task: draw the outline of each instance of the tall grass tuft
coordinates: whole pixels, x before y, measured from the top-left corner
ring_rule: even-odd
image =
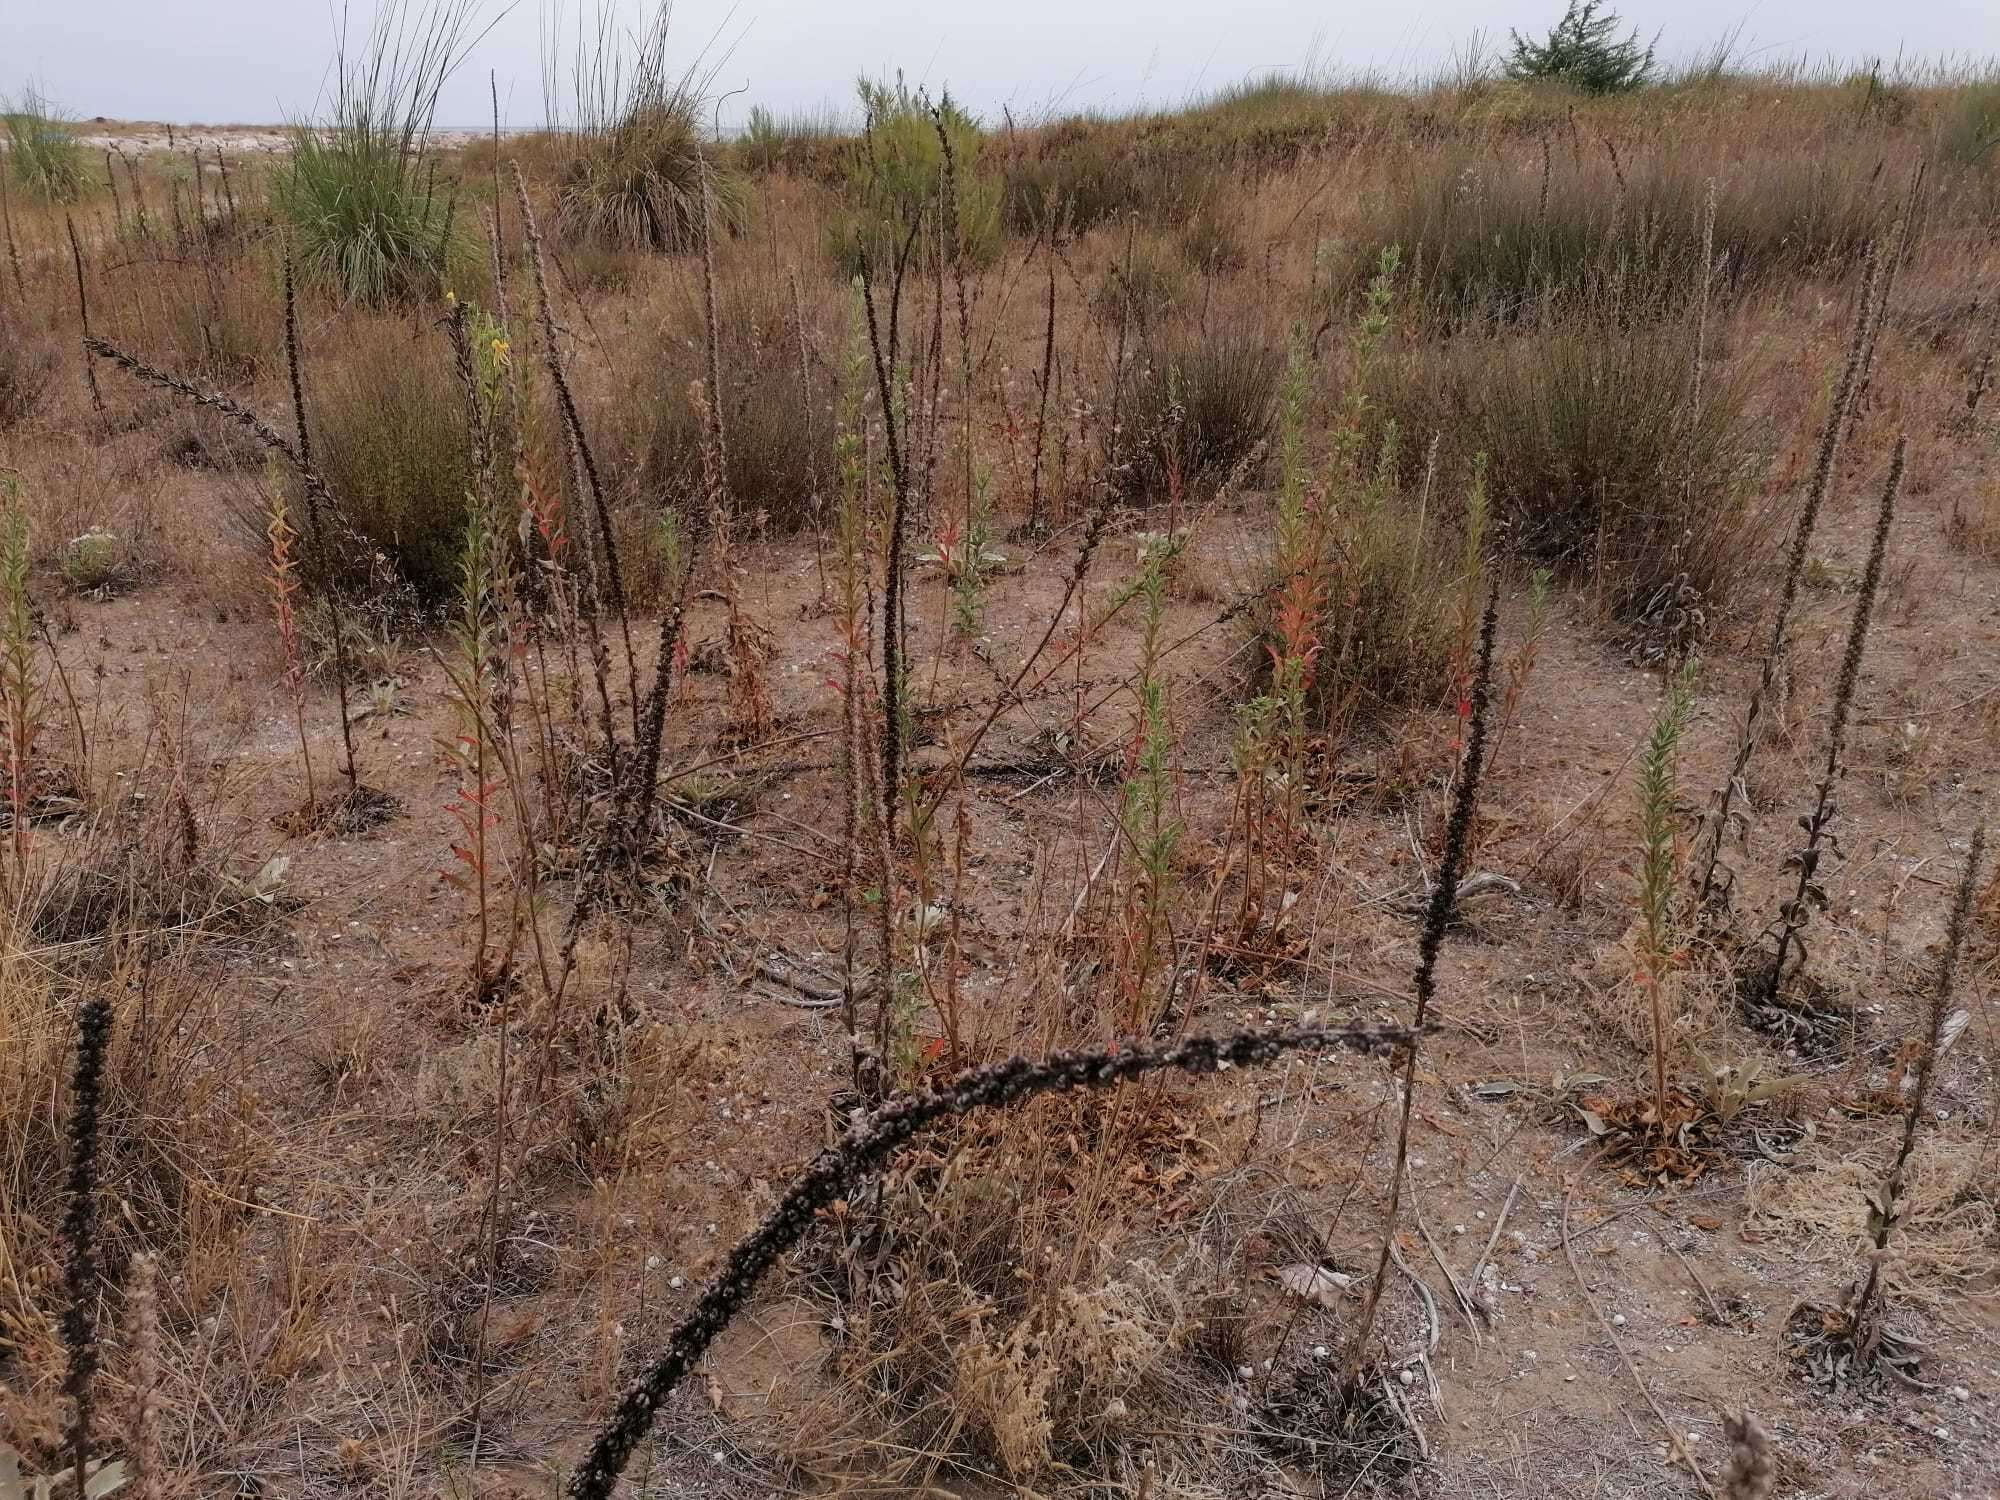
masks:
[[[1944,161],[1967,169],[1980,170],[1991,168],[2000,160],[2000,82],[1982,82],[1959,91],[1948,107],[1939,125],[1938,154]]]
[[[628,62],[609,9],[599,11],[597,34],[587,41],[580,37],[570,68],[575,118],[557,122],[560,180],[551,229],[564,240],[620,249],[683,252],[698,249],[702,234],[702,112],[712,75],[698,58],[677,75],[666,60],[671,4],[659,4]],[[716,220],[732,234],[741,230],[747,202],[741,178],[709,167],[709,188]]]
[[[1883,209],[1870,177],[1877,160],[1837,149],[1776,151],[1717,171],[1668,153],[1616,165],[1594,157],[1557,167],[1550,156],[1535,167],[1496,162],[1469,150],[1447,150],[1437,163],[1406,173],[1391,192],[1367,240],[1355,244],[1335,278],[1355,290],[1367,279],[1381,245],[1399,244],[1411,259],[1417,301],[1427,321],[1443,326],[1524,320],[1617,291],[1625,318],[1677,309],[1703,288],[1702,268],[1707,265],[1726,291],[1782,276],[1838,271],[1856,262],[1882,226]]]
[[[331,120],[324,126],[302,121],[289,127],[290,161],[271,183],[272,210],[290,235],[302,280],[347,301],[374,304],[435,296],[445,289],[466,242],[456,215],[455,187],[438,182],[438,159],[430,142],[440,91],[483,31],[476,22],[480,0],[385,0],[360,51],[350,51],[344,25],[335,61]]]
[[[30,87],[3,110],[8,143],[7,164],[10,175],[30,196],[54,203],[75,203],[84,190],[85,178],[82,150],[68,124],[40,91]]]
[[[1708,608],[1725,599],[1744,574],[1752,495],[1766,456],[1766,440],[1755,421],[1749,372],[1742,365],[1707,368],[1699,401],[1690,396],[1693,343],[1687,320],[1624,322],[1612,304],[1498,339],[1468,336],[1421,343],[1378,365],[1372,398],[1382,417],[1408,433],[1443,432],[1447,468],[1484,452],[1495,521],[1515,553],[1572,578],[1593,579],[1613,616],[1637,621],[1663,588],[1689,593]],[[1405,478],[1416,473],[1415,455],[1404,455]]]
[[[1192,328],[1165,329],[1148,340],[1131,375],[1123,424],[1106,431],[1117,484],[1129,497],[1156,500],[1219,484],[1269,438],[1285,364],[1285,352],[1248,325],[1204,331]]]
[[[400,319],[349,319],[342,355],[317,376],[312,423],[312,449],[322,475],[341,500],[343,519],[358,537],[385,556],[424,605],[440,605],[457,594],[461,543],[465,533],[470,455],[464,419],[443,345]],[[305,557],[308,584],[316,588],[357,580],[326,574],[334,550],[314,548]],[[333,563],[346,575],[356,559]]]

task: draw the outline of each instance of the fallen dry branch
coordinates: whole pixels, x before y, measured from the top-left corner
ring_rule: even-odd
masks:
[[[814,1224],[819,1213],[928,1126],[983,1106],[1012,1104],[1045,1092],[1108,1087],[1155,1072],[1177,1070],[1202,1075],[1224,1067],[1265,1066],[1293,1052],[1351,1048],[1368,1052],[1415,1044],[1415,1033],[1403,1028],[1299,1028],[1245,1032],[1222,1038],[1196,1036],[1170,1047],[1113,1045],[1101,1050],[1059,1052],[1039,1060],[1017,1057],[965,1072],[944,1088],[900,1095],[849,1130],[839,1145],[821,1153],[795,1180],[771,1213],[731,1250],[722,1268],[669,1338],[660,1356],[623,1398],[570,1483],[572,1500],[607,1500],[634,1448],[647,1435],[662,1404],[748,1299],[763,1276]]]

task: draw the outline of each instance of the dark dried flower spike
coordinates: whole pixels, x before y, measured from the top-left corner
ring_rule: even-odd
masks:
[[[66,1308],[60,1325],[69,1363],[62,1390],[73,1406],[68,1440],[79,1495],[84,1494],[90,1442],[92,1384],[100,1360],[94,1313],[98,1290],[95,1201],[102,1071],[112,1015],[109,1001],[100,996],[88,1000],[79,1011],[71,1119],[68,1126],[69,1161],[66,1187],[67,1203],[62,1229],[69,1250],[65,1268]]]
[[[1056,1053],[1040,1061],[1017,1057],[967,1071],[943,1088],[899,1095],[851,1128],[838,1145],[817,1155],[757,1228],[736,1244],[655,1362],[622,1399],[569,1484],[573,1500],[607,1500],[632,1452],[650,1429],[661,1406],[779,1258],[811,1229],[819,1212],[849,1192],[857,1180],[930,1125],[979,1107],[1012,1104],[1051,1090],[1110,1087],[1145,1074],[1172,1069],[1200,1075],[1226,1067],[1266,1066],[1291,1053],[1347,1047],[1370,1051],[1415,1043],[1415,1033],[1406,1030],[1307,1026],[1215,1037],[1195,1036],[1171,1046],[1135,1045]]]
[[[1791,857],[1785,868],[1796,866],[1799,878],[1793,898],[1780,908],[1777,953],[1763,985],[1765,1003],[1774,1003],[1782,983],[1784,967],[1814,904],[1825,905],[1816,877],[1826,829],[1836,810],[1832,795],[1838,780],[1845,733],[1874,605],[1882,577],[1895,504],[1905,467],[1907,439],[1899,434],[1892,456],[1868,560],[1852,616],[1829,723],[1827,755],[1813,811],[1801,820],[1807,836],[1805,846]]]
[[[1914,1086],[1905,1115],[1904,1130],[1898,1153],[1879,1196],[1879,1209],[1873,1216],[1875,1255],[1871,1256],[1868,1274],[1853,1304],[1852,1321],[1861,1349],[1873,1348],[1870,1325],[1881,1285],[1881,1271],[1892,1228],[1898,1217],[1908,1163],[1914,1151],[1918,1132],[1926,1111],[1954,991],[1957,962],[1970,924],[1971,912],[1984,852],[1985,830],[1983,826],[1974,832],[1951,912],[1926,1013],[1926,1028]]]
[[[66,213],[65,222],[72,253],[82,338],[87,351],[91,338],[91,333],[81,250],[72,217]],[[94,363],[87,358],[84,362],[87,383],[95,414],[101,418],[106,411],[96,377]]]
[[[1898,435],[1878,512],[1877,523],[1852,619],[1836,687],[1832,718],[1829,729],[1829,773],[1833,770],[1843,742],[1873,610],[1885,565],[1887,545],[1906,460],[1907,437]]]
[[[1421,1031],[1435,989],[1434,966],[1453,908],[1466,857],[1483,764],[1497,623],[1498,582],[1492,587],[1482,621],[1478,659],[1472,686],[1470,726],[1459,781],[1446,829],[1445,844],[1437,881],[1430,895],[1414,981],[1417,1005],[1414,1025]]]
[[[1706,907],[1714,897],[1718,864],[1728,830],[1732,803],[1755,748],[1758,722],[1764,701],[1772,693],[1785,653],[1786,633],[1817,519],[1830,485],[1847,415],[1853,406],[1878,307],[1876,295],[1878,265],[1875,245],[1871,241],[1865,254],[1861,285],[1847,350],[1818,446],[1811,480],[1794,529],[1778,604],[1758,679],[1747,702],[1730,771],[1714,797],[1694,862],[1700,869],[1698,900]]]
[[[1446,828],[1444,852],[1426,911],[1414,981],[1416,1001],[1413,1031],[1421,1037],[1435,989],[1435,965],[1452,913],[1466,855],[1485,758],[1486,726],[1497,626],[1498,580],[1492,585],[1481,625],[1479,652],[1471,691],[1471,718],[1453,802]],[[1363,1362],[1389,1266],[1406,1168],[1415,1083],[1416,1045],[1413,1041],[1404,1058],[1401,1109],[1389,1204],[1385,1216],[1382,1251],[1349,1351],[1346,1363],[1351,1377]]]
[[[627,660],[629,684],[636,730],[640,705],[637,660],[631,636],[621,567],[616,547],[614,531],[593,451],[590,447],[564,371],[546,275],[543,241],[517,160],[510,164],[536,289],[545,363],[566,430],[582,468],[597,523],[599,545],[603,558],[607,600],[619,621]]]
[[[296,289],[289,241],[282,256],[284,308],[284,343],[295,430],[296,466],[307,479],[304,488],[311,544],[317,551],[320,571],[327,584],[327,601],[332,631],[346,776],[352,800],[359,797],[358,767],[347,703],[348,672],[343,609],[333,575],[333,548],[321,502],[330,498],[323,483],[312,478],[311,444],[303,381],[301,344],[297,328]]]

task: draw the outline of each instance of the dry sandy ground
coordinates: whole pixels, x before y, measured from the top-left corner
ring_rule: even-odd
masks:
[[[1870,1017],[1860,1055],[1806,1056],[1727,1021],[1726,1046],[1804,1080],[1790,1102],[1705,1154],[1694,1179],[1660,1190],[1598,1162],[1569,1078],[1630,1097],[1647,1072],[1616,955],[1632,916],[1630,758],[1658,696],[1658,679],[1607,647],[1578,605],[1561,611],[1488,790],[1475,865],[1521,883],[1473,904],[1443,963],[1444,1030],[1425,1058],[1402,1256],[1437,1296],[1436,1400],[1416,1394],[1432,1460],[1418,1484],[1437,1497],[1697,1494],[1641,1396],[1625,1358],[1711,1476],[1722,1466],[1721,1416],[1747,1404],[1772,1432],[1785,1496],[1989,1496],[2000,1473],[2000,1358],[1995,1311],[1995,941],[1983,931],[1962,973],[1973,1026],[1946,1066],[1900,1298],[1933,1389],[1822,1396],[1795,1379],[1778,1340],[1796,1298],[1836,1295],[1855,1267],[1861,1189],[1885,1159],[1896,1121],[1852,1106],[1887,1070],[1909,1026],[1969,829],[1991,809],[2000,767],[2000,568],[1947,547],[1943,520],[1964,477],[1913,495],[1898,526],[1895,569],[1870,647],[1844,790],[1837,901],[1817,931],[1829,979]],[[441,878],[457,828],[436,741],[450,723],[433,659],[413,649],[394,664],[390,708],[365,720],[363,775],[399,799],[400,815],[367,835],[289,839],[270,825],[299,795],[289,719],[262,621],[219,614],[192,585],[161,585],[110,602],[75,601],[63,650],[72,674],[120,693],[185,669],[197,699],[221,705],[198,729],[215,778],[238,790],[246,863],[287,851],[296,910],[284,941],[220,977],[245,1006],[244,1067],[265,1103],[268,1130],[319,1165],[264,1200],[359,1224],[380,1197],[447,1202],[473,1182],[477,1149],[415,1105],[471,1043],[450,990],[463,964],[464,902]],[[823,1101],[844,1079],[838,1021],[791,1005],[756,975],[759,959],[829,970],[841,944],[834,878],[839,799],[826,680],[833,641],[807,543],[747,549],[748,606],[775,630],[776,747],[729,769],[750,789],[729,835],[705,842],[692,906],[637,932],[631,994],[700,1058],[682,1081],[692,1103],[659,1161],[674,1197],[629,1207],[634,1268],[609,1303],[625,1336],[616,1371],[628,1375],[825,1129]],[[1415,946],[1416,848],[1433,848],[1443,804],[1429,776],[1409,799],[1360,798],[1322,820],[1312,861],[1335,932],[1313,947],[1217,976],[1189,1025],[1218,1031],[1317,1010],[1367,1020],[1401,1018]],[[1189,1159],[1205,1175],[1255,1150],[1310,1203],[1347,1271],[1370,1268],[1392,1094],[1380,1064],[1333,1058],[1265,1080],[1215,1080],[1188,1095],[1206,1123]],[[820,1340],[792,1325],[779,1284],[725,1346],[706,1399],[684,1391],[663,1427],[654,1484],[663,1495],[765,1494],[773,1471],[762,1452],[780,1379],[812,1365]],[[1785,830],[1800,807],[1869,525],[1864,463],[1824,528],[1799,628],[1791,736],[1765,749],[1750,789],[1759,811],[1739,908],[1769,910]],[[998,776],[974,782],[977,842],[964,983],[995,1037],[1019,1035],[1010,1002],[1035,860],[1076,825],[1077,783]],[[514,1373],[488,1413],[524,1477],[550,1452],[573,1456],[602,1398],[585,1396],[574,1302],[530,1289],[502,1306]],[[1201,634],[1169,664],[1190,846],[1215,851],[1226,835],[1229,707],[1246,655],[1235,626]],[[940,587],[926,575],[910,609],[924,697],[963,731],[994,678],[972,648],[942,640]],[[1198,629],[1257,571],[1248,543],[1267,523],[1261,502],[1211,521],[1168,636]],[[1002,664],[1036,635],[1072,561],[1065,536],[995,582],[981,637]],[[1713,785],[1751,669],[1727,652],[1710,663],[1682,780],[1691,805]],[[331,1393],[305,1440],[289,1425],[242,1466],[321,1472],[345,1422]],[[722,682],[697,674],[672,732],[675,765],[710,760]],[[528,1210],[562,1257],[580,1255],[593,1197],[574,1185],[544,1189]],[[982,759],[1030,756],[1037,728],[1067,717],[1062,701],[1002,720]],[[1491,1318],[1455,1311],[1442,1268],[1468,1278],[1512,1197],[1484,1279]],[[1423,1337],[1423,1307],[1402,1279],[1387,1301],[1391,1345]],[[1136,637],[1121,621],[1087,671],[1112,687],[1129,671]],[[1353,1304],[1306,1318],[1291,1346],[1337,1345]],[[1091,721],[1106,744],[1127,732],[1130,698],[1114,694]],[[1350,764],[1381,770],[1403,753],[1393,737],[1365,744]],[[337,1034],[356,1059],[334,1085],[319,1062]],[[1100,587],[1127,567],[1134,543],[1107,540]],[[211,479],[188,477],[188,507],[215,505]],[[1447,723],[1404,725],[1432,753]],[[330,762],[330,709],[320,703],[316,737]],[[695,641],[722,628],[704,605]]]

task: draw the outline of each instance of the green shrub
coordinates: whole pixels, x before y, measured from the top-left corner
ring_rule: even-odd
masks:
[[[290,237],[300,278],[348,301],[378,305],[391,300],[432,298],[446,288],[455,261],[468,241],[471,205],[460,214],[453,182],[440,183],[430,140],[439,92],[471,43],[475,0],[385,0],[369,39],[360,53],[349,53],[344,34],[334,63],[335,91],[331,121],[324,127],[300,123],[290,128],[290,159],[270,185],[276,219]]]
[[[1510,29],[1512,51],[1506,67],[1510,77],[1521,80],[1554,81],[1595,96],[1635,91],[1648,81],[1654,68],[1654,44],[1640,45],[1636,29],[1622,42],[1615,35],[1622,22],[1615,12],[1602,11],[1602,0],[1567,0],[1564,14],[1539,44]]]
[[[1706,370],[1698,405],[1692,399],[1692,337],[1684,319],[1620,322],[1614,311],[1597,311],[1496,337],[1465,335],[1415,344],[1381,364],[1370,379],[1374,408],[1415,440],[1439,433],[1447,466],[1485,452],[1495,519],[1514,554],[1602,584],[1606,604],[1628,620],[1642,614],[1664,586],[1683,584],[1708,606],[1723,600],[1746,566],[1752,495],[1767,455],[1752,409],[1747,376],[1726,364]],[[1406,454],[1401,471],[1408,480],[1418,460]]]
[[[913,232],[935,219],[944,189],[945,153],[930,106],[899,78],[893,86],[863,78],[857,86],[866,115],[865,136],[851,149],[846,186],[846,207],[829,225],[829,249],[845,274],[858,272],[864,253],[876,275],[883,276]],[[989,265],[1001,249],[1001,183],[982,163],[982,135],[977,122],[946,94],[935,107],[951,145],[955,183],[957,246],[972,266]]]
[[[1966,168],[1985,168],[2000,159],[2000,83],[1980,83],[1963,89],[1947,104],[1939,132],[1939,154],[1944,160]]]
[[[383,554],[426,606],[444,603],[458,584],[458,565],[467,511],[470,458],[463,396],[455,378],[445,338],[400,318],[344,320],[339,351],[325,358],[309,392],[316,460],[327,480],[346,524],[360,540]],[[339,581],[351,586],[368,575],[358,566]]]
[[[1284,358],[1283,351],[1254,330],[1234,328],[1212,332],[1167,329],[1147,337],[1129,376],[1120,432],[1109,435],[1118,482],[1127,494],[1142,500],[1164,499],[1179,490],[1211,487],[1223,481],[1268,439]]]
[[[80,197],[85,182],[82,152],[67,124],[38,91],[30,88],[4,112],[8,142],[7,161],[13,177],[34,197],[53,202],[72,203]]]

